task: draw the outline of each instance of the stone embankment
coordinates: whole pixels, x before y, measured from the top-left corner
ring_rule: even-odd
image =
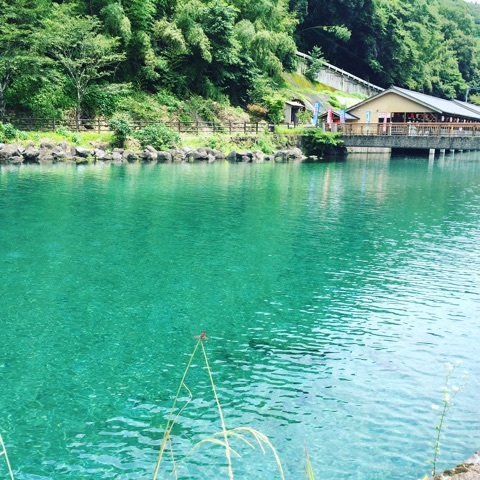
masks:
[[[106,148],[84,148],[72,146],[64,142],[59,144],[43,143],[38,147],[31,145],[24,147],[12,144],[0,144],[0,164],[42,164],[63,163],[84,164],[101,162],[121,165],[131,163],[172,163],[203,162],[212,163],[218,161],[223,161],[253,163],[260,163],[268,161],[280,163],[294,161],[302,161],[306,159],[301,150],[297,147],[277,151],[269,156],[258,150],[254,151],[234,151],[226,154],[219,150],[208,148],[191,148],[185,147],[163,151],[158,151],[149,146],[141,152],[136,152],[124,149],[116,148],[110,151]]]
[[[463,463],[459,465],[452,469],[446,470],[440,474],[436,475],[432,480],[480,480],[480,451],[478,451],[474,454]]]

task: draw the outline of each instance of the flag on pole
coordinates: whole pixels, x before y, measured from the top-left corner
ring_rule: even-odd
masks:
[[[340,123],[345,124],[346,118],[346,110],[342,109],[340,112]]]
[[[327,118],[327,122],[328,124],[332,124],[333,122],[333,113],[331,108],[328,109]]]

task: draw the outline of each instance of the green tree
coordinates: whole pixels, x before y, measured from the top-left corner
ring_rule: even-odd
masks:
[[[20,0],[13,2],[6,0],[0,0],[0,116],[1,120],[5,117],[6,98],[7,92],[18,79],[23,76],[32,77],[36,71],[33,67],[38,64],[38,59],[31,49],[32,34],[37,27],[46,5],[44,1],[26,0]]]
[[[46,57],[47,63],[52,67],[63,71],[70,82],[74,91],[76,106],[75,111],[76,121],[78,129],[82,106],[82,102],[88,87],[91,83],[110,74],[114,66],[124,59],[124,55],[115,51],[118,45],[118,38],[110,37],[100,33],[101,24],[97,17],[76,15],[76,4],[53,4],[49,16],[43,20],[43,30],[37,32],[37,41]]]
[[[320,48],[315,45],[310,53],[310,58],[307,63],[307,67],[305,73],[306,78],[313,82],[317,81],[317,78],[320,71],[325,60],[324,59],[323,54]]]

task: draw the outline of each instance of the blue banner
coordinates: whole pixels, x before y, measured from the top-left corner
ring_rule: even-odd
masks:
[[[312,120],[311,119],[312,125],[317,125],[318,121],[318,118],[320,111],[321,106],[319,102],[315,102],[314,107],[314,114]]]

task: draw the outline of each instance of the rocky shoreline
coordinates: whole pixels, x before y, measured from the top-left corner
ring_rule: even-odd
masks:
[[[184,163],[201,162],[212,163],[218,161],[253,163],[274,162],[278,163],[303,161],[308,159],[303,154],[300,148],[296,147],[276,151],[274,154],[265,154],[259,150],[251,151],[233,151],[227,154],[217,149],[205,148],[193,148],[185,147],[163,151],[158,151],[151,147],[146,147],[141,153],[126,149],[116,148],[110,150],[106,147],[98,148],[84,148],[70,145],[66,141],[58,144],[44,142],[37,147],[32,144],[25,147],[13,144],[0,144],[0,165],[13,164],[51,164],[60,163],[87,164],[100,162],[120,165],[132,163]]]
[[[446,470],[439,474],[435,475],[432,480],[476,480],[480,479],[480,449],[470,457],[464,462],[456,466],[455,468]]]

